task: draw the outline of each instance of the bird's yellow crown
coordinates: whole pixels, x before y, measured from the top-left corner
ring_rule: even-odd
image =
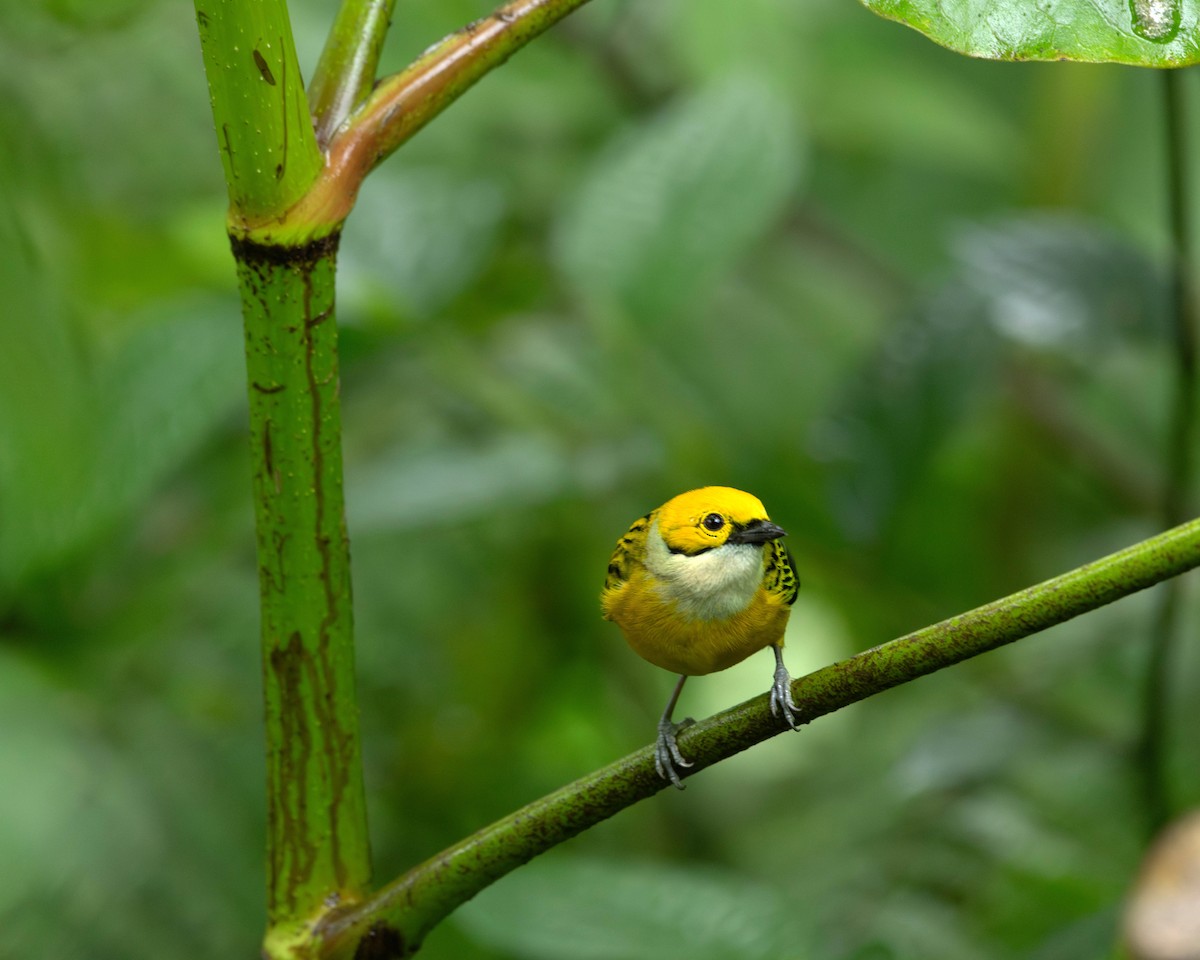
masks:
[[[694,555],[724,545],[732,534],[754,521],[765,521],[769,519],[763,503],[755,496],[734,488],[722,486],[708,486],[680,494],[662,505],[657,512],[659,534],[672,552]]]

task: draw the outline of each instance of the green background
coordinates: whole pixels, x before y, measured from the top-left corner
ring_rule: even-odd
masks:
[[[368,802],[380,881],[516,807],[647,742],[673,678],[636,658],[597,610],[608,552],[632,519],[689,486],[724,482],[756,492],[789,535],[803,584],[787,638],[793,676],[1076,565],[1155,531],[1171,361],[1164,310],[1165,204],[1160,76],[1116,66],[994,64],[958,57],[846,0],[598,0],[495,72],[371,176],[347,225],[341,257],[342,384]],[[254,956],[263,925],[263,787],[256,578],[238,302],[223,222],[225,197],[191,8],[142,0],[0,5],[0,744],[0,956],[113,959]],[[422,955],[434,958],[1078,958],[1107,956],[1147,832],[1136,764],[1143,668],[1156,598],[1147,594],[877,698],[761,746],[629,811],[504,879],[433,932]],[[1198,651],[1186,643],[1173,671],[1168,752],[1176,806],[1193,805],[1200,790]],[[400,0],[384,63],[390,71],[490,6],[463,0]],[[679,713],[703,716],[769,687],[769,655],[688,685]],[[334,10],[312,0],[291,5],[300,56],[310,72]]]

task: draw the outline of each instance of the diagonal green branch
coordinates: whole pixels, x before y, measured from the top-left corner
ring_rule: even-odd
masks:
[[[511,0],[490,15],[473,22],[437,43],[404,70],[380,81],[364,104],[330,145],[329,167],[332,174],[341,179],[344,188],[356,189],[368,172],[433,119],[485,75],[508,60],[510,56],[589,0]]]
[[[395,0],[343,0],[309,85],[308,98],[318,144],[325,146],[348,116],[366,97],[374,85],[377,66],[390,23]]]
[[[320,141],[326,151],[324,168],[309,190],[281,217],[243,218],[239,225],[247,237],[266,242],[308,240],[337,230],[352,209],[363,180],[371,170],[451,104],[482,77],[589,0],[510,0],[489,16],[473,22],[432,46],[404,70],[380,81],[349,118],[339,118],[342,107],[352,98],[351,90],[364,94],[369,85],[367,65],[375,55],[375,37],[367,38],[349,52],[333,40],[323,56],[323,66],[314,82],[313,103],[320,112]],[[380,8],[371,20],[369,0],[351,0],[352,8],[339,14],[338,29],[343,15],[381,32],[387,27]],[[338,80],[338,62],[349,71]],[[360,57],[352,71],[347,68],[355,56]]]
[[[668,786],[654,771],[652,747],[646,747],[529,805],[456,844],[393,881],[356,908],[329,917],[318,930],[324,957],[351,958],[365,940],[388,956],[408,956],[416,951],[425,935],[451,911],[520,864]],[[805,723],[873,695],[1038,632],[1200,566],[1200,518],[1057,577],[831,665],[793,682],[793,692]],[[688,728],[678,739],[684,754],[695,762],[690,775],[783,732],[771,715],[765,694]]]
[[[490,71],[504,63],[516,52],[588,0],[511,0],[486,17],[471,23],[433,46],[403,71],[383,80],[367,102],[357,123],[375,143],[371,166],[392,152]]]

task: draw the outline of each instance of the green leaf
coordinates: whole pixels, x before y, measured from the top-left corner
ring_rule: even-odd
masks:
[[[134,509],[172,471],[243,401],[242,367],[236,355],[241,333],[232,300],[221,297],[204,297],[161,307],[155,311],[154,321],[135,335],[100,369],[94,401],[104,415],[95,432],[96,450],[91,485],[106,503],[101,515],[115,516]]]
[[[1084,361],[1098,349],[1110,349],[1124,340],[1159,340],[1168,327],[1167,288],[1164,275],[1142,252],[1103,225],[1067,215],[1043,213],[1010,218],[994,224],[964,226],[951,241],[965,281],[985,299],[992,326],[1007,339],[1031,348],[1055,349]]]
[[[51,309],[38,322],[7,325],[0,337],[0,352],[7,356],[0,391],[0,506],[6,518],[6,535],[0,543],[0,582],[9,582],[57,565],[135,509],[243,399],[236,348],[240,333],[229,302],[223,298],[203,298],[158,308],[111,357],[82,357],[73,330]]]
[[[958,52],[981,58],[1009,60],[1074,60],[1090,62],[1111,62],[1160,67],[1182,66],[1200,61],[1200,47],[1196,39],[1199,7],[1196,0],[1045,0],[1035,3],[1024,0],[862,0],[867,7],[882,16],[904,23],[940,44]]]
[[[996,334],[987,322],[983,299],[957,278],[925,300],[910,316],[902,320],[852,379],[830,418],[818,425],[814,441],[818,458],[829,462],[829,495],[848,535],[856,539],[873,538],[925,477],[937,452],[954,427],[973,411],[981,391],[993,382],[996,369]]]
[[[1115,907],[1108,910],[1102,910],[1065,924],[1044,940],[1035,950],[1028,954],[1029,960],[1074,960],[1081,957],[1104,958],[1122,956],[1114,947],[1120,940],[1120,929],[1121,910]]]
[[[636,435],[619,442],[576,448],[548,435],[530,433],[503,433],[487,441],[468,445],[443,439],[435,444],[406,447],[363,468],[349,486],[348,515],[353,528],[369,535],[391,530],[410,530],[483,516],[495,511],[533,504],[543,504],[563,495],[606,489],[616,484],[619,478],[644,471],[657,459],[653,444]],[[396,490],[406,491],[403,497],[396,496]]]
[[[480,895],[457,914],[459,921],[477,939],[501,950],[530,960],[656,960],[666,957],[687,957],[691,960],[765,960],[804,955],[805,929],[802,906],[790,903],[776,889],[735,874],[697,866],[683,867],[649,863],[575,859],[540,863],[509,876]]]
[[[615,308],[643,320],[672,316],[706,299],[727,270],[778,217],[797,181],[801,162],[791,109],[766,83],[742,77],[729,79],[673,105],[623,136],[604,153],[561,224],[557,238],[560,265],[582,298],[603,310]]]
[[[180,936],[206,942],[199,956],[251,955],[261,919],[258,842],[262,826],[252,819],[261,802],[261,773],[255,745],[238,743],[243,728],[205,716],[184,700],[163,701],[169,690],[195,696],[215,681],[196,665],[228,656],[222,651],[196,649],[211,636],[198,630],[189,651],[179,639],[180,624],[165,629],[160,623],[134,640],[141,668],[171,679],[150,686],[135,670],[110,668],[115,638],[106,655],[83,665],[46,664],[40,656],[0,645],[0,723],[7,733],[0,741],[0,861],[21,866],[0,876],[0,922],[4,928],[5,955],[133,960],[174,956]],[[53,647],[58,637],[40,636],[38,647]],[[111,703],[121,704],[118,712],[104,713]]]

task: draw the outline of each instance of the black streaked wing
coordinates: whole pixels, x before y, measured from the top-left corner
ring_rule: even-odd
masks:
[[[794,568],[794,563],[790,552],[777,538],[764,545],[765,555],[765,567],[763,584],[767,592],[781,596],[784,602],[789,605],[793,604],[797,596],[800,584]]]
[[[609,563],[605,584],[605,590],[614,589],[629,579],[633,565],[644,561],[646,533],[652,514],[647,514],[634,522],[626,533],[618,542]]]

